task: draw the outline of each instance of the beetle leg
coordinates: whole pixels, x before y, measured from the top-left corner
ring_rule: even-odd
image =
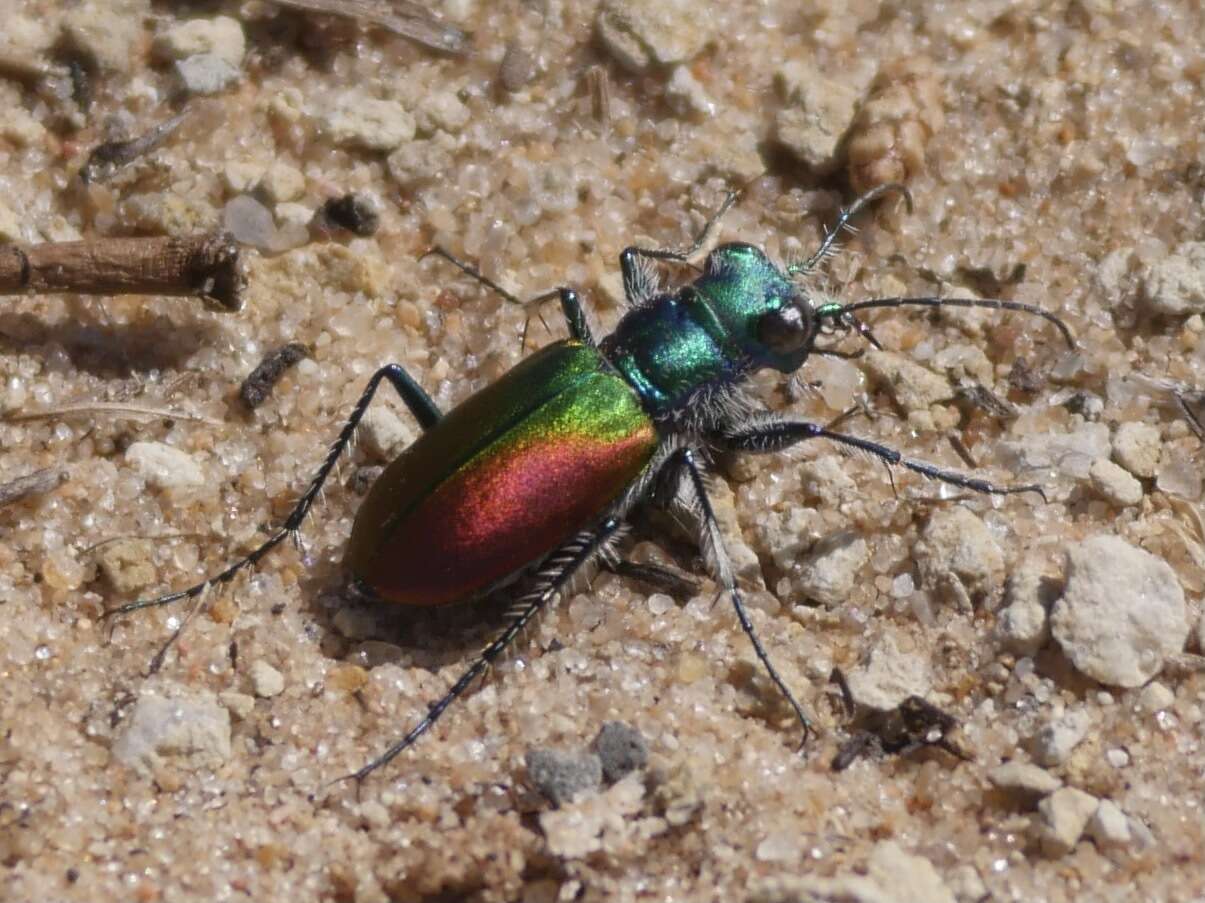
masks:
[[[130,613],[141,609],[162,606],[186,599],[195,599],[212,586],[229,582],[240,572],[256,564],[280,543],[300,529],[306,516],[339,458],[352,440],[356,429],[381,383],[388,380],[424,430],[434,425],[443,416],[436,404],[409,374],[399,364],[390,364],[380,369],[373,375],[319,469],[282,527],[254,551],[218,574],[186,589],[124,605],[103,614],[106,618]]]
[[[739,197],[739,192],[733,191],[727,194],[719,209],[709,218],[689,248],[683,250],[663,249],[648,249],[630,246],[621,251],[620,261],[625,297],[630,306],[638,306],[648,299],[656,290],[655,282],[643,265],[645,261],[671,261],[686,264],[704,245],[713,229]]]
[[[820,438],[827,439],[872,455],[890,466],[901,466],[929,478],[985,494],[1004,495],[1032,492],[1047,500],[1041,485],[999,486],[989,481],[941,468],[929,463],[903,456],[900,452],[873,441],[832,431],[817,424],[806,421],[788,420],[772,417],[747,426],[728,430],[709,437],[709,441],[719,450],[755,453],[776,452],[810,439]]]
[[[543,608],[562,591],[573,575],[603,547],[620,528],[619,519],[609,517],[596,528],[581,532],[550,555],[537,570],[533,587],[516,601],[517,615],[507,626],[478,656],[450,689],[438,700],[429,705],[427,714],[403,737],[382,754],[355,772],[341,779],[360,782],[377,769],[387,764],[412,745],[433,726],[451,704],[463,695],[474,681],[483,674]]]
[[[467,275],[484,285],[509,302],[523,307],[530,317],[533,310],[541,320],[540,307],[554,298],[559,298],[566,323],[571,337],[593,347],[596,343],[588,324],[578,294],[574,289],[564,286],[544,292],[526,301],[519,298],[483,274],[476,268],[460,260],[440,246],[432,246],[423,256],[435,255],[447,260]],[[521,344],[521,349],[526,345],[527,324],[525,320]]]
[[[846,229],[850,228],[848,224],[860,211],[886,193],[894,192],[902,195],[906,202],[909,213],[913,212],[913,204],[911,195],[907,188],[899,183],[885,183],[872,188],[861,195],[847,208],[842,211],[832,229],[827,232],[819,248],[806,262],[789,266],[786,271],[792,275],[800,274],[806,275],[813,271],[832,251],[832,247]]]
[[[802,747],[816,730],[806,712],[778,673],[756,633],[736,583],[724,544],[721,531],[706,489],[706,482],[696,458],[698,453],[688,447],[679,449],[666,462],[666,468],[682,469],[687,477],[686,483],[700,519],[700,543],[712,562],[722,586],[731,599],[740,625],[752,644],[756,654],[772,680],[793,710],[803,729]]]

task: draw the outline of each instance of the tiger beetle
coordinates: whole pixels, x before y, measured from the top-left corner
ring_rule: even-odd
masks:
[[[404,737],[348,778],[360,781],[414,744],[568,584],[575,573],[617,539],[625,518],[639,501],[667,487],[695,510],[702,548],[761,664],[798,718],[805,742],[813,730],[810,719],[776,669],[754,630],[734,577],[703,472],[710,452],[770,453],[813,439],[826,439],[931,478],[984,494],[1042,493],[1038,485],[1000,486],[909,458],[881,444],[758,408],[740,389],[753,372],[768,368],[792,375],[813,354],[844,354],[816,343],[820,335],[853,328],[878,347],[859,312],[903,306],[985,308],[1024,312],[1047,319],[1073,348],[1072,334],[1059,318],[1032,305],[1008,301],[927,297],[815,303],[796,280],[815,271],[855,214],[889,191],[912,201],[903,185],[889,184],[868,191],[845,210],[809,260],[781,268],[750,243],[722,243],[708,254],[696,280],[669,292],[658,287],[657,263],[688,264],[737,196],[731,192],[687,250],[624,249],[619,260],[628,308],[612,334],[600,340],[591,332],[577,292],[564,286],[524,302],[439,246],[430,250],[504,298],[529,310],[559,298],[570,337],[543,348],[445,415],[400,364],[385,365],[373,375],[315,476],[282,527],[248,556],[193,587],[113,609],[115,615],[199,597],[209,587],[229,581],[298,531],[382,382],[392,386],[423,429],[418,439],[380,474],[358,510],[344,557],[352,588],[370,598],[405,606],[430,607],[483,598],[522,577],[526,579],[506,626]]]

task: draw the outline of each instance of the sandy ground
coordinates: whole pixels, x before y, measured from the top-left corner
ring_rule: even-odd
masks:
[[[1025,2],[797,4],[778,0],[667,4],[450,0],[439,11],[471,33],[471,56],[442,55],[394,36],[281,11],[267,2],[144,5],[140,0],[90,0],[86,6],[1,0],[7,53],[43,61],[85,60],[94,99],[87,113],[37,82],[0,76],[0,225],[6,240],[29,242],[108,234],[187,234],[217,226],[249,193],[276,216],[250,252],[247,306],[234,315],[175,298],[5,297],[0,316],[0,483],[46,467],[68,472],[62,486],[0,508],[0,896],[7,900],[1176,900],[1205,900],[1200,600],[1205,574],[1200,502],[1201,445],[1167,390],[1205,388],[1205,254],[1205,151],[1205,21],[1196,2]],[[184,612],[166,609],[103,625],[105,608],[197,581],[260,543],[286,515],[374,368],[397,361],[448,408],[518,361],[524,314],[419,251],[442,242],[524,297],[565,282],[580,287],[599,332],[622,315],[617,259],[624,245],[682,246],[734,185],[749,184],[721,230],[785,260],[808,255],[857,186],[904,178],[916,202],[869,213],[817,288],[846,298],[975,294],[1035,303],[1067,320],[1079,345],[1070,353],[1047,324],[1014,315],[871,314],[882,344],[926,369],[920,374],[890,356],[811,360],[795,380],[763,373],[750,389],[770,409],[825,421],[857,407],[842,428],[951,468],[968,469],[951,436],[990,480],[1041,483],[1048,493],[994,499],[952,490],[818,444],[775,456],[720,460],[716,493],[759,635],[825,733],[798,755],[799,732],[711,581],[676,597],[607,573],[563,599],[492,678],[405,755],[355,789],[330,783],[384,750],[461,672],[497,620],[486,611],[423,617],[351,604],[339,594],[339,562],[359,497],[351,484],[414,431],[380,415],[305,528],[305,556],[286,546],[199,611],[157,675],[144,672]],[[828,676],[839,665],[863,705],[893,705],[913,691],[955,717],[968,762],[936,749],[864,757],[837,774],[828,765],[853,726]],[[647,767],[557,809],[535,788],[524,757],[535,749],[585,749],[608,720],[636,726],[650,749]],[[1076,605],[1121,594],[1119,623],[1157,596],[1179,614],[1138,649],[1102,615],[1120,650],[1059,631],[1070,548],[1103,533],[1128,545],[1078,566],[1103,573]],[[113,133],[140,134],[181,108],[179,68],[197,56],[218,81],[163,147],[97,186],[79,183],[89,150]],[[354,190],[380,209],[376,235],[306,242],[301,225],[325,199]],[[292,340],[313,349],[253,414],[241,407],[237,387],[266,352]],[[703,575],[692,545],[650,512],[624,549]],[[539,345],[563,334],[554,307],[528,338]],[[1140,658],[1138,678],[1110,677],[1128,653]],[[1132,560],[1155,576],[1128,596]],[[1039,766],[1009,777],[1003,762]]]

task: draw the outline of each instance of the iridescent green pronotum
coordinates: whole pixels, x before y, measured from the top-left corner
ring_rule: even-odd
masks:
[[[514,583],[519,587],[514,618],[406,735],[352,776],[360,780],[412,745],[565,586],[574,573],[615,539],[628,512],[655,489],[677,493],[698,514],[701,544],[764,668],[795,712],[807,737],[811,722],[763,649],[743,604],[707,492],[702,466],[707,450],[773,452],[810,439],[828,439],[937,480],[984,493],[1042,492],[1038,486],[1000,486],[910,459],[880,444],[758,409],[739,391],[752,372],[768,368],[792,374],[813,354],[842,354],[816,343],[825,328],[853,328],[877,345],[857,313],[886,307],[982,307],[1026,312],[1050,320],[1073,348],[1072,334],[1058,318],[1033,306],[1013,302],[948,298],[886,298],[850,304],[814,303],[798,282],[820,264],[851,217],[886,191],[907,192],[899,185],[884,185],[855,200],[808,261],[781,268],[754,245],[723,243],[706,256],[698,279],[668,292],[660,289],[653,271],[657,261],[684,263],[700,250],[712,228],[736,197],[731,194],[687,251],[626,248],[619,257],[629,309],[610,336],[595,340],[575,291],[562,287],[525,303],[532,305],[558,297],[571,337],[541,350],[445,415],[399,364],[386,365],[372,377],[318,472],[281,529],[250,555],[192,588],[117,608],[115,615],[195,597],[215,583],[226,582],[296,533],[382,382],[393,385],[425,432],[379,476],[358,512],[344,559],[352,583],[364,595],[406,606],[439,606],[483,596]],[[512,302],[524,303],[438,247],[432,250]]]

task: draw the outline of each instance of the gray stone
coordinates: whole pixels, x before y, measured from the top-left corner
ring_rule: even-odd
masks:
[[[556,805],[561,806],[572,803],[578,797],[595,793],[602,784],[602,764],[598,754],[582,752],[567,752],[549,749],[534,749],[527,752],[525,759],[528,774],[537,790]]]
[[[1040,818],[1037,828],[1037,838],[1045,855],[1052,857],[1059,857],[1071,852],[1081,837],[1091,816],[1095,813],[1099,804],[1096,798],[1076,788],[1063,787],[1041,801],[1038,806]]]
[[[1067,582],[1063,596],[1056,602],[1051,618],[1052,634],[1067,656],[1082,673],[1109,686],[1139,687],[1160,672],[1165,658],[1183,650],[1189,632],[1188,613],[1182,588],[1169,564],[1113,535],[1098,535],[1071,547],[1067,552]]]
[[[162,763],[164,756],[193,756],[210,764],[217,764],[229,758],[231,749],[229,713],[213,694],[205,691],[191,691],[181,687],[167,687],[164,692],[156,691],[144,692],[136,702],[112,748],[113,758],[141,772],[149,772]]]
[[[896,708],[903,700],[912,695],[926,696],[932,687],[932,676],[929,664],[920,654],[901,652],[891,634],[885,634],[871,649],[865,660],[847,675],[848,684],[855,703],[869,709],[884,711]]]
[[[1161,436],[1157,427],[1143,422],[1127,422],[1119,425],[1112,439],[1112,457],[1123,467],[1131,473],[1140,478],[1152,478],[1156,475],[1161,455]]]
[[[1205,311],[1205,242],[1191,241],[1179,245],[1175,252],[1152,266],[1144,279],[1143,296],[1148,308],[1157,315],[1184,316],[1194,313]]]
[[[601,763],[603,779],[609,784],[615,783],[630,772],[644,768],[648,760],[648,749],[642,734],[635,728],[621,722],[606,722],[593,743],[593,748]]]
[[[277,237],[277,228],[271,211],[257,200],[249,195],[239,195],[226,203],[222,216],[224,229],[228,232],[240,243],[263,250],[271,250],[275,245]]]

